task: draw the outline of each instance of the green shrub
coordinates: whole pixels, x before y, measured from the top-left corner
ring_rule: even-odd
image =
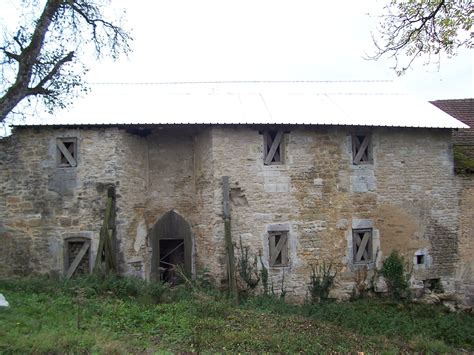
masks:
[[[454,353],[474,351],[474,317],[470,314],[447,313],[441,306],[397,302],[385,299],[364,299],[351,302],[324,302],[302,305],[288,304],[270,295],[259,295],[250,297],[237,307],[221,292],[200,288],[198,280],[170,288],[165,284],[119,277],[103,278],[89,275],[66,282],[45,277],[43,286],[37,279],[0,281],[0,290],[9,300],[11,308],[0,310],[0,353],[180,353],[189,352],[220,353],[257,352],[267,353],[364,352],[370,353],[443,352]],[[86,288],[90,296],[84,297],[76,292]],[[160,305],[149,302],[152,296],[160,300]],[[162,297],[170,297],[171,303],[162,303]],[[141,302],[143,297],[149,297],[147,302]]]
[[[403,257],[399,255],[397,251],[393,250],[389,256],[384,260],[383,265],[380,271],[385,280],[387,284],[389,294],[396,299],[408,296],[409,288],[408,277],[407,273],[405,269],[405,265]]]
[[[311,268],[310,281],[308,288],[310,295],[311,299],[310,300],[312,304],[327,300],[329,299],[329,294],[330,290],[334,283],[334,280],[337,274],[337,270],[332,270],[333,266],[331,262],[328,266],[324,261],[322,264],[315,267],[312,264]]]
[[[242,279],[246,284],[248,290],[252,290],[256,288],[260,280],[258,272],[257,263],[257,257],[255,254],[253,262],[251,262],[249,254],[249,246],[243,247],[241,237],[240,240],[240,258],[238,259],[239,269],[239,274]]]
[[[269,294],[269,277],[268,270],[264,264],[262,258],[261,253],[259,256],[261,266],[260,273],[260,277],[262,281],[263,292],[265,296]]]

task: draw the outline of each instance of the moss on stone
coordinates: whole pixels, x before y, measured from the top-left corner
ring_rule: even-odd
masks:
[[[453,153],[454,157],[455,169],[456,173],[462,174],[463,173],[471,174],[474,173],[474,159],[467,155],[467,154],[463,147],[459,146],[454,146]]]

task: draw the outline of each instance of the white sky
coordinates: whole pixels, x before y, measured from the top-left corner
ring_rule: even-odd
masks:
[[[113,7],[126,9],[128,25],[133,30],[134,42],[134,51],[129,57],[116,63],[106,62],[96,65],[89,75],[90,82],[144,82],[262,80],[396,80],[408,91],[426,100],[474,97],[474,51],[462,50],[457,57],[450,59],[444,58],[439,67],[435,65],[427,66],[420,59],[407,74],[399,79],[390,68],[394,63],[389,60],[369,61],[362,58],[373,50],[371,32],[375,32],[381,7],[389,1],[364,0],[320,1],[241,0],[237,1],[215,0],[187,1],[183,0],[165,1],[146,1],[112,0]]]
[[[97,62],[93,59],[87,62],[91,69],[86,78],[92,83],[115,82],[161,82],[287,80],[394,80],[408,92],[424,100],[474,97],[474,51],[462,50],[456,58],[443,58],[440,66],[423,66],[423,59],[418,61],[407,74],[398,79],[391,68],[393,62],[387,59],[372,62],[362,58],[374,50],[370,33],[375,31],[381,9],[389,0],[342,0],[338,1],[276,0],[172,0],[111,0],[110,11],[126,10],[127,27],[131,29],[134,40],[132,44],[133,52],[127,57],[115,62],[108,60]],[[2,2],[16,4],[18,0],[0,0],[0,21],[5,19],[5,11],[2,17]],[[87,97],[75,101],[75,110],[87,105]],[[8,15],[8,22],[16,18]]]

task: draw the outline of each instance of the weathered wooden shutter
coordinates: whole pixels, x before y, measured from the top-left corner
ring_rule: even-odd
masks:
[[[269,265],[272,266],[288,266],[288,237],[286,233],[273,233],[269,235],[269,252],[270,256]]]
[[[283,162],[282,155],[282,146],[283,130],[279,129],[281,130],[275,131],[266,131],[263,133],[264,141],[264,165],[278,164]]]
[[[353,243],[354,263],[366,263],[372,261],[372,229],[354,229],[353,232]]]
[[[77,165],[76,155],[77,155],[76,139],[72,138],[68,139],[57,139],[56,142],[58,153],[58,165],[64,167],[76,167]]]
[[[83,274],[90,273],[91,269],[90,260],[90,240],[81,238],[73,238],[65,241],[65,245],[66,249],[65,253],[66,271],[66,277],[67,279],[71,278],[74,273]]]
[[[371,136],[370,134],[353,134],[352,137],[353,162],[354,165],[361,164],[366,164],[371,162],[370,146]]]

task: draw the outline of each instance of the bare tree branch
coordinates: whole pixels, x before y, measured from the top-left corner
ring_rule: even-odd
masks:
[[[0,123],[4,121],[19,103],[28,98],[39,98],[52,111],[56,107],[64,107],[74,96],[77,89],[84,85],[80,77],[84,70],[79,70],[77,66],[81,64],[74,49],[92,43],[99,58],[105,49],[114,59],[120,54],[129,52],[130,35],[121,27],[106,19],[101,10],[107,2],[103,0],[43,0],[44,6],[37,18],[33,20],[30,26],[19,26],[18,31],[11,36],[12,40],[0,44],[0,113]],[[32,0],[24,0],[26,5]],[[9,74],[15,73],[14,77]]]
[[[372,37],[376,50],[374,54],[367,56],[367,59],[376,60],[386,55],[396,60],[394,68],[399,75],[404,73],[416,59],[426,54],[430,60],[432,54],[438,55],[443,52],[449,55],[455,55],[456,49],[462,46],[469,48],[474,47],[472,28],[473,22],[474,6],[470,0],[428,0],[422,1],[400,0],[392,0],[390,4],[385,7],[386,14],[382,16],[382,21],[378,30],[379,34],[378,38]]]

